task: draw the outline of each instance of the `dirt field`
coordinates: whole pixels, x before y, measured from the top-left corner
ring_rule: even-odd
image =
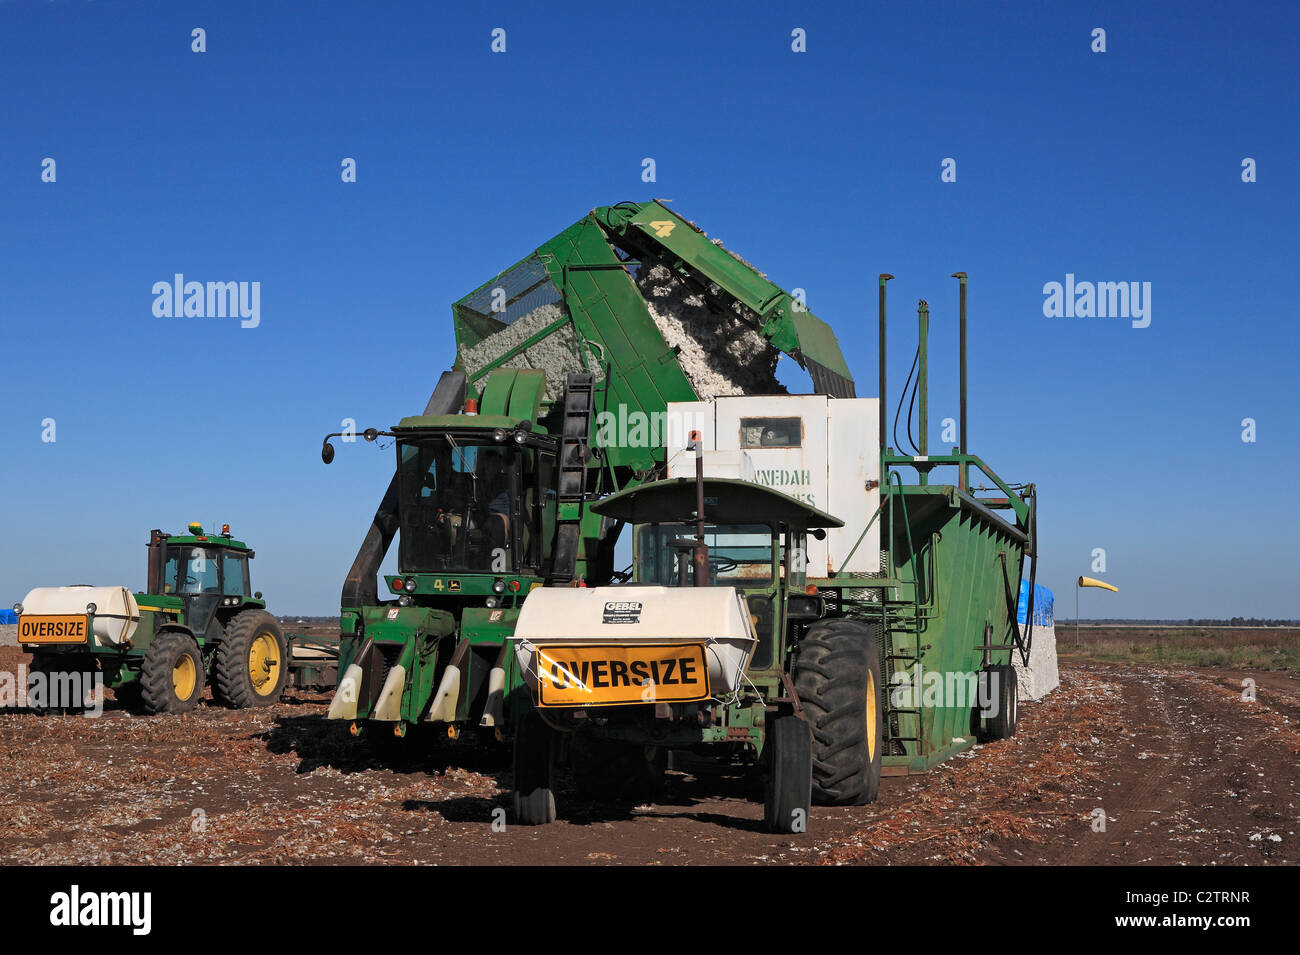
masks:
[[[671,774],[662,803],[635,807],[584,802],[562,791],[559,823],[543,828],[491,825],[508,806],[509,760],[505,750],[480,744],[433,745],[389,761],[323,719],[326,696],[302,695],[264,711],[230,711],[207,704],[182,717],[144,718],[109,705],[102,718],[48,717],[13,711],[0,714],[0,861],[12,864],[127,863],[680,864],[914,863],[1267,864],[1300,862],[1300,679],[1284,673],[1149,668],[1097,662],[1065,663],[1060,690],[1043,703],[1023,705],[1015,739],[980,747],[925,776],[885,779],[878,803],[856,809],[815,808],[806,836],[774,836],[758,830],[761,806],[738,779],[701,780]],[[14,671],[24,654],[0,647],[0,670]],[[1257,702],[1242,701],[1241,680],[1257,680]],[[1097,809],[1105,810],[1105,832],[1094,831]]]

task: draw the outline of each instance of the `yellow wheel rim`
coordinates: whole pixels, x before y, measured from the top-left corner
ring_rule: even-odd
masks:
[[[172,676],[173,691],[178,700],[187,700],[193,695],[197,680],[197,670],[193,658],[187,653],[183,653],[177,659],[174,664]]]
[[[278,684],[282,662],[278,643],[271,633],[262,633],[253,639],[250,646],[248,661],[249,677],[255,692],[263,697],[273,692]]]
[[[868,683],[866,699],[866,726],[868,753],[869,761],[874,761],[876,745],[877,712],[876,689],[874,673],[869,670],[868,677]]]

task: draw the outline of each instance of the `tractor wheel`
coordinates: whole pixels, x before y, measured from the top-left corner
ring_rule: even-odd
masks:
[[[977,709],[979,727],[978,738],[982,743],[1010,738],[1015,732],[1018,719],[1018,675],[1013,665],[995,665],[980,671],[979,694]],[[995,710],[991,716],[983,715],[983,705]]]
[[[878,795],[883,753],[883,693],[877,644],[877,628],[848,618],[824,619],[810,626],[799,644],[794,670],[796,691],[813,730],[813,795],[818,803],[830,805],[860,805],[874,801]]]
[[[530,711],[521,720],[516,732],[514,747],[514,811],[516,822],[523,825],[544,825],[556,820],[556,807],[554,791],[555,733],[534,711]]]
[[[765,788],[764,824],[769,831],[785,833],[801,833],[807,831],[812,792],[813,764],[813,749],[810,728],[806,721],[792,715],[776,718],[767,728],[767,737],[764,747],[767,758],[767,778]]]
[[[274,616],[264,610],[246,610],[237,614],[231,621],[217,650],[214,668],[214,693],[220,702],[235,709],[272,705],[280,700],[287,680],[289,655],[286,641]]]
[[[182,713],[193,709],[197,703],[205,685],[201,654],[194,637],[179,631],[165,631],[156,635],[148,648],[142,665],[140,677],[142,701],[146,712],[151,715],[163,713]]]

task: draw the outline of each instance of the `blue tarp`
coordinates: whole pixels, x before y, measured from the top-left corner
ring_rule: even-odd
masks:
[[[1034,622],[1036,626],[1054,626],[1054,597],[1052,591],[1041,585],[1035,585],[1034,610]],[[1020,587],[1018,610],[1018,622],[1022,625],[1027,624],[1029,585],[1028,581],[1022,580]]]
[[[12,609],[5,608],[7,609],[0,609],[0,625],[17,624],[17,616]]]

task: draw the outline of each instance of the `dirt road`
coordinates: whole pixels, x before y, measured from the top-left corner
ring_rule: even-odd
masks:
[[[186,716],[148,719],[109,706],[101,719],[0,713],[0,860],[9,863],[292,863],[371,862],[439,864],[924,863],[1267,864],[1300,862],[1300,680],[1286,674],[1182,669],[1160,670],[1093,663],[1066,663],[1060,690],[1043,703],[1023,705],[1016,738],[975,749],[925,776],[885,779],[877,804],[849,809],[815,808],[806,836],[774,836],[760,831],[761,806],[741,780],[670,776],[662,802],[637,807],[583,802],[562,791],[559,823],[548,827],[494,826],[508,811],[509,759],[504,749],[477,744],[436,744],[389,759],[348,737],[344,727],[324,721],[325,696],[301,696],[263,711],[228,711],[208,704]],[[13,672],[23,657],[16,648],[0,648],[0,669]],[[1242,700],[1244,677],[1256,680],[1256,701]]]

